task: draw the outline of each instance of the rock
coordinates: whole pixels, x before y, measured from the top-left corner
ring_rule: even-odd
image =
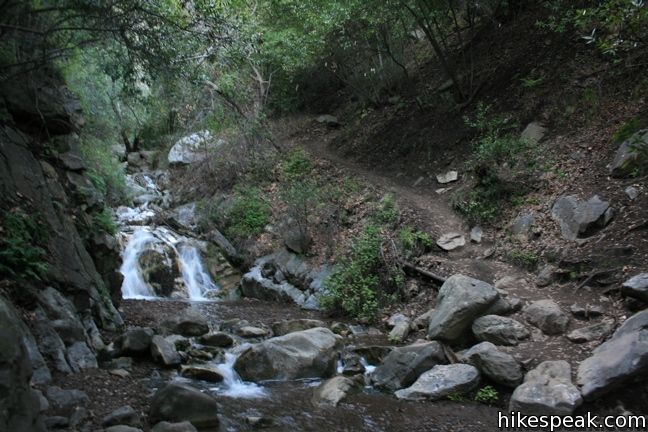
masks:
[[[511,233],[519,238],[527,238],[530,236],[531,230],[535,222],[535,215],[532,213],[519,214],[511,224],[510,229]]]
[[[383,346],[374,345],[370,346],[357,347],[353,348],[353,352],[359,356],[363,357],[369,364],[373,365],[378,364],[384,362],[385,358],[395,349],[391,346]]]
[[[69,427],[69,418],[62,416],[50,416],[44,419],[44,424],[48,431],[67,428]]]
[[[365,364],[366,364],[358,354],[354,352],[349,352],[344,355],[342,359],[343,365],[342,371],[342,375],[348,376],[363,375],[366,371]],[[340,373],[339,368],[338,369],[338,373]]]
[[[162,336],[157,335],[152,338],[150,349],[153,360],[165,366],[175,366],[180,364],[181,360],[180,356],[176,350],[175,346],[163,338]]]
[[[612,177],[619,178],[629,177],[638,171],[642,170],[648,162],[648,154],[646,150],[648,147],[648,128],[637,132],[621,144],[616,153],[613,161],[608,167]]]
[[[582,403],[581,394],[571,381],[571,368],[568,362],[562,361],[546,361],[541,363],[534,369],[527,373],[523,384],[517,387],[512,394],[509,406],[509,411],[518,411],[526,415],[571,415]]]
[[[648,309],[634,315],[623,323],[610,339],[595,349],[590,357],[586,359],[578,366],[577,383],[581,388],[582,395],[587,400],[593,400],[613,390],[620,388],[634,380],[644,378],[648,372]]]
[[[155,242],[150,244],[149,248],[141,252],[137,260],[141,273],[142,278],[151,286],[156,295],[164,297],[170,296],[176,287],[176,279],[180,277],[181,273],[177,261],[177,254],[175,249],[169,245]]]
[[[96,356],[86,343],[80,341],[72,344],[67,350],[67,357],[68,363],[73,371],[77,373],[83,369],[94,368],[98,367]]]
[[[470,241],[474,243],[481,243],[483,234],[483,231],[481,227],[477,226],[476,226],[471,229],[470,234]]]
[[[245,419],[246,424],[250,425],[254,429],[260,429],[273,427],[276,424],[272,418],[262,416],[254,415],[250,416],[246,416]]]
[[[214,332],[201,336],[199,340],[201,344],[209,346],[226,348],[232,346],[234,341],[232,337],[226,333],[222,332]]]
[[[171,210],[169,220],[171,223],[177,226],[188,230],[192,230],[196,229],[199,221],[197,215],[195,202],[191,202],[177,207]]]
[[[253,345],[241,353],[234,364],[234,368],[244,380],[255,381],[270,379],[282,379],[287,380],[301,378],[313,378],[330,376],[335,370],[338,349],[340,344],[340,337],[325,328],[314,328],[269,339]]]
[[[337,406],[339,402],[345,398],[350,391],[354,389],[357,385],[353,380],[344,376],[337,376],[330,379],[321,384],[314,392],[312,403],[317,406]]]
[[[180,374],[184,377],[199,380],[218,383],[223,381],[224,377],[220,370],[217,368],[209,366],[191,365],[185,365],[187,366],[182,366]]]
[[[105,429],[104,432],[142,432],[142,429],[141,429],[134,427],[123,425],[114,425],[116,426],[111,426]]]
[[[536,285],[539,287],[545,287],[549,285],[554,281],[557,269],[553,266],[549,265],[545,265],[540,271],[536,279]]]
[[[509,345],[513,346],[518,344],[522,340],[529,338],[530,334],[529,330],[519,322],[511,318],[494,315],[487,315],[479,318],[474,321],[472,326],[472,330],[477,339],[499,345]]]
[[[196,310],[191,308],[188,308],[179,313],[179,315],[163,323],[163,327],[167,329],[172,333],[178,334],[187,337],[201,336],[209,332],[209,326],[204,316]]]
[[[445,173],[436,175],[437,182],[441,184],[446,184],[452,182],[457,181],[458,177],[458,172],[456,171],[452,170]]]
[[[264,337],[268,335],[268,331],[262,328],[251,326],[244,326],[237,329],[237,335],[244,338],[260,338]]]
[[[575,343],[582,343],[604,339],[612,333],[614,329],[614,320],[606,320],[593,325],[574,330],[565,337]]]
[[[632,186],[628,186],[624,191],[630,200],[633,201],[637,198],[639,194],[639,190],[636,188]]]
[[[412,386],[395,392],[396,397],[400,399],[415,400],[438,400],[450,396],[464,394],[470,392],[478,386],[480,380],[479,371],[472,365],[458,364],[440,365],[435,366],[430,370],[422,374]]]
[[[540,122],[535,121],[528,124],[522,132],[520,138],[532,144],[537,144],[543,139],[546,134],[547,130]]]
[[[271,328],[275,336],[282,336],[286,334],[298,331],[306,330],[311,328],[322,327],[326,327],[326,323],[320,320],[310,319],[293,319],[291,320],[283,320],[272,324]]]
[[[325,125],[333,128],[337,128],[341,126],[341,124],[336,116],[330,115],[331,114],[327,114],[325,115],[321,115],[316,118],[316,121],[321,124],[325,124]]]
[[[454,232],[450,232],[452,233],[447,233],[442,235],[436,242],[438,246],[442,249],[446,251],[450,251],[465,245],[465,238],[462,234]]]
[[[556,303],[551,300],[540,300],[531,303],[524,308],[524,314],[527,321],[528,322],[541,330],[548,335],[558,335],[564,333],[569,323],[569,318],[560,308]]]
[[[435,309],[430,309],[430,310],[426,312],[414,319],[412,323],[412,327],[415,329],[421,329],[428,328],[431,317],[434,315]]]
[[[44,419],[40,413],[41,405],[38,395],[30,386],[30,379],[32,375],[32,369],[27,349],[23,341],[31,337],[17,310],[13,307],[11,303],[0,296],[0,429],[11,431],[28,431],[45,432]]]
[[[592,197],[588,201],[584,201],[575,196],[564,196],[557,199],[552,209],[552,218],[559,223],[563,237],[569,240],[576,240],[578,237],[590,234],[593,230],[602,228],[609,223],[611,215],[609,211],[610,207],[609,202],[603,201],[597,196]]]
[[[154,333],[151,328],[135,327],[124,332],[115,342],[115,348],[119,355],[124,356],[140,356],[148,354],[150,351],[150,346]]]
[[[169,152],[168,157],[168,161],[170,165],[186,165],[202,161],[208,158],[213,151],[220,147],[225,143],[223,140],[214,138],[208,130],[197,132],[182,138],[175,143]]]
[[[471,325],[474,319],[478,317],[494,303],[498,297],[497,291],[490,285],[482,281],[461,275],[454,275],[447,279],[440,289],[437,298],[437,305],[430,321],[428,336],[433,339],[452,340],[459,338]]]
[[[189,421],[195,428],[200,429],[218,428],[219,423],[218,416],[218,404],[215,398],[196,389],[187,385],[173,382],[158,390],[150,402],[149,423],[154,424],[164,421],[176,422]]]
[[[394,391],[411,385],[424,372],[439,364],[446,364],[447,360],[442,347],[437,341],[431,342],[418,342],[411,345],[396,348],[387,355],[379,366],[377,366],[372,376],[372,380],[375,387]]]
[[[484,315],[506,315],[511,314],[518,311],[522,309],[522,301],[518,298],[509,296],[503,297],[500,290],[500,296],[484,313]]]
[[[392,328],[388,336],[390,341],[397,342],[401,342],[406,338],[409,333],[411,326],[411,320],[402,314],[398,313],[393,315],[388,319],[387,324],[388,327]]]
[[[47,388],[46,394],[51,406],[55,413],[68,415],[76,407],[83,406],[89,402],[89,399],[86,393],[82,391],[74,389],[69,390],[67,389],[63,389],[57,386],[52,386]]]
[[[127,405],[116,410],[104,417],[101,423],[104,428],[116,425],[124,425],[136,427],[141,426],[141,419],[139,415],[131,406]]]
[[[308,250],[312,242],[312,238],[306,228],[294,225],[284,228],[283,236],[284,244],[289,250],[298,254],[305,254]]]
[[[125,378],[130,376],[130,372],[124,369],[111,369],[113,370],[109,370],[109,374],[122,378]]]
[[[648,304],[648,273],[643,273],[634,276],[626,281],[622,284],[621,293],[624,295],[638,299]]]
[[[151,432],[198,432],[197,430],[190,422],[186,421],[174,423],[164,421],[158,423],[152,428]]]
[[[117,357],[119,358],[114,358],[110,363],[110,367],[114,368],[115,369],[123,369],[129,371],[132,369],[133,359],[130,357]]]
[[[264,277],[261,272],[261,267],[258,265],[250,269],[248,273],[244,274],[241,280],[241,290],[243,295],[247,297],[259,298],[263,300],[295,303],[300,306],[304,305],[306,301],[306,297],[303,292],[287,281],[276,283],[271,280]]]
[[[605,308],[600,305],[590,305],[588,304],[584,306],[576,304],[571,304],[570,309],[571,313],[578,318],[584,319],[588,319],[601,316],[605,313]]]
[[[524,376],[520,364],[510,355],[498,350],[496,346],[489,342],[483,342],[474,346],[461,355],[461,360],[474,366],[486,377],[496,383],[510,387],[515,387],[521,383]]]

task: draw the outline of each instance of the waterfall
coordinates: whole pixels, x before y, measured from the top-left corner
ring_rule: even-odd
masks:
[[[148,246],[157,240],[148,230],[141,229],[136,231],[132,234],[124,251],[123,256],[123,263],[120,270],[124,277],[122,288],[122,294],[124,299],[145,299],[154,297],[153,292],[148,284],[142,277],[138,262],[139,257],[142,251],[146,250]]]
[[[267,392],[261,387],[254,383],[247,383],[242,380],[233,367],[238,355],[230,353],[225,353],[225,362],[216,366],[223,377],[223,390],[219,387],[213,388],[223,395],[234,398],[261,398],[267,396]]]
[[[177,248],[180,263],[180,267],[189,298],[193,300],[206,300],[205,296],[206,292],[216,290],[219,288],[211,279],[209,275],[204,269],[202,261],[198,250],[194,245],[184,244]]]

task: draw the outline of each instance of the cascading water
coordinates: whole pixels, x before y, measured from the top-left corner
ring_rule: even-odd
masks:
[[[189,244],[182,244],[176,248],[179,257],[180,267],[189,298],[193,300],[206,300],[205,294],[211,291],[218,290],[219,287],[212,281],[210,276],[205,270],[197,247]]]
[[[140,254],[152,243],[157,239],[147,230],[141,229],[135,231],[131,236],[125,249],[123,255],[123,263],[120,270],[124,277],[122,285],[122,294],[125,299],[145,299],[154,297],[153,291],[146,281],[143,279],[138,262]]]
[[[221,386],[212,389],[220,395],[236,398],[248,398],[246,399],[261,398],[267,396],[267,392],[257,384],[244,382],[233,368],[235,362],[238,356],[232,353],[225,353],[225,362],[216,366],[224,379]]]

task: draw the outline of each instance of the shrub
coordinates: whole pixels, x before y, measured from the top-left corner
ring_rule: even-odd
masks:
[[[1,221],[0,252],[0,275],[17,276],[40,280],[47,270],[47,264],[45,260],[47,255],[45,249],[38,245],[46,239],[46,233],[40,223],[33,217],[19,210],[3,212]]]
[[[101,212],[98,212],[93,215],[93,226],[96,230],[105,232],[111,235],[117,234],[117,226],[113,218],[112,212],[108,208],[104,208]]]
[[[397,209],[395,199],[393,194],[386,194],[380,201],[376,210],[373,215],[373,219],[380,224],[394,224],[398,220],[399,214],[398,207]]]
[[[401,247],[405,256],[410,257],[414,257],[419,255],[429,248],[433,246],[434,242],[430,235],[424,232],[418,230],[414,230],[409,227],[407,227],[400,230],[398,235]]]
[[[249,237],[261,234],[269,221],[270,213],[268,204],[261,198],[261,192],[258,188],[252,187],[242,188],[237,190],[234,203],[228,211],[226,217],[228,223],[227,230],[228,234],[240,238]]]
[[[479,389],[475,395],[474,400],[481,403],[488,404],[492,404],[496,403],[499,399],[499,395],[497,390],[493,386],[488,385]]]
[[[539,262],[539,257],[535,254],[531,252],[527,252],[514,249],[508,253],[509,260],[514,264],[529,270],[534,270],[537,266]]]
[[[382,240],[378,228],[371,226],[367,226],[362,234],[353,240],[349,255],[343,258],[338,269],[326,281],[327,294],[321,299],[324,307],[329,310],[340,310],[346,314],[363,319],[372,320],[377,312],[379,305],[377,293],[378,284],[380,283],[379,270],[381,264],[380,251]]]
[[[288,156],[286,160],[282,165],[282,172],[286,179],[291,180],[295,180],[302,179],[312,171],[313,167],[311,162],[304,151],[300,149],[298,149],[291,152]]]
[[[641,129],[641,120],[638,118],[633,118],[622,125],[613,135],[612,139],[613,143],[618,144],[622,143],[628,139],[635,133]]]

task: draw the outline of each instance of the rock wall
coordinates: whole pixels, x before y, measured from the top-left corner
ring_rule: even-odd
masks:
[[[0,297],[0,430],[43,430],[39,401],[31,385],[46,385],[51,379],[51,370],[69,374],[97,366],[96,353],[105,348],[98,328],[114,329],[124,324],[110,297],[117,299],[121,281],[119,275],[119,250],[116,242],[110,235],[93,231],[92,215],[103,210],[102,198],[86,174],[86,168],[80,152],[76,132],[83,122],[79,109],[79,104],[65,88],[62,81],[54,72],[44,70],[12,82],[0,82],[0,208],[2,214],[17,209],[37,221],[40,231],[47,234],[37,239],[46,253],[47,269],[40,279],[20,275],[0,281],[5,297]]]

